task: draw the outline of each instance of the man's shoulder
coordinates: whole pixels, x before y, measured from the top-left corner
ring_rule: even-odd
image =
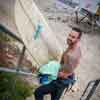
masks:
[[[74,50],[73,52],[74,56],[74,57],[78,59],[79,58],[81,58],[82,54],[80,46],[77,46]]]

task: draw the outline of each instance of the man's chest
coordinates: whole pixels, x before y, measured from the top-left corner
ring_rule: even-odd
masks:
[[[64,52],[63,55],[62,59],[64,64],[68,63],[67,64],[69,63],[74,64],[76,61],[77,63],[77,59],[78,61],[81,55],[80,49],[76,49],[74,50],[69,50]]]

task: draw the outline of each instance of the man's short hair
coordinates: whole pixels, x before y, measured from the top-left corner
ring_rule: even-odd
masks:
[[[79,37],[78,38],[80,39],[82,35],[82,32],[79,28],[73,27],[72,30],[78,32],[79,33]]]

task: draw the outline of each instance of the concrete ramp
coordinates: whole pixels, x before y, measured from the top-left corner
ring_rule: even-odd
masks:
[[[4,8],[4,10],[9,18],[13,21],[14,25],[15,26],[18,33],[18,35],[24,42],[26,46],[31,53],[36,59],[40,65],[47,62],[48,60],[53,59],[58,59],[60,56],[62,52],[62,47],[60,43],[53,32],[52,31],[48,25],[42,14],[39,10],[34,2],[34,0],[14,0],[16,1],[10,0],[4,0],[3,2],[2,0],[1,8]],[[37,31],[39,25],[41,25],[43,29],[42,32],[38,33],[38,37],[36,38],[34,38],[35,35]]]

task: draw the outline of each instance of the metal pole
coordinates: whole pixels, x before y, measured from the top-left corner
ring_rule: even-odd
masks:
[[[19,70],[21,66],[25,53],[26,48],[25,45],[24,45],[22,49],[22,52],[19,58],[18,65],[17,66],[17,70]]]
[[[19,74],[21,75],[32,76],[36,77],[37,75],[35,73],[27,72],[19,70],[19,71],[16,69],[12,69],[0,67],[0,72],[7,72]]]

